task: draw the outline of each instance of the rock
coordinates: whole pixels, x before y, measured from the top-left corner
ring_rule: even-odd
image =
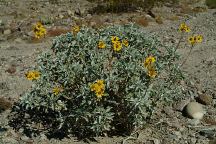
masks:
[[[201,119],[189,119],[187,123],[188,128],[189,127],[193,127],[199,125],[201,121],[199,120]],[[195,136],[195,134],[192,135]]]
[[[35,32],[31,31],[27,33],[28,36],[33,37],[34,37],[34,33]]]
[[[33,143],[33,140],[26,136],[22,136],[21,139],[23,141],[27,143]]]
[[[92,17],[92,15],[91,14],[87,14],[86,17],[87,19],[91,19]]]
[[[145,15],[146,20],[150,21],[148,22],[153,22],[154,20],[154,18],[148,14]]]
[[[190,99],[185,99],[187,100],[183,100],[179,102],[178,102],[173,106],[175,110],[182,112],[185,107],[190,101]]]
[[[7,100],[4,98],[0,98],[0,109],[6,110],[12,107],[12,103]]]
[[[214,125],[215,127],[216,123],[216,119],[212,118],[206,118],[203,120],[206,124],[210,125]]]
[[[156,144],[160,144],[160,140],[155,138],[151,140],[154,142],[152,143]]]
[[[11,74],[14,74],[16,71],[16,67],[15,66],[11,66],[5,71]]]
[[[22,43],[24,41],[20,38],[16,38],[14,41],[17,43]]]
[[[6,35],[7,35],[11,34],[11,30],[9,29],[5,30],[4,30],[3,34]]]
[[[188,116],[189,117],[195,119],[202,119],[204,115],[204,111],[202,105],[196,102],[190,102],[186,107],[186,112]]]
[[[211,104],[213,100],[211,96],[204,94],[202,94],[198,96],[197,101],[202,104],[206,105],[210,105]]]
[[[63,20],[64,16],[63,14],[59,14],[58,16],[61,20],[62,18]]]

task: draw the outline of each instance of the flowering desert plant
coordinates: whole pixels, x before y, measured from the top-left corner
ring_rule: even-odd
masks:
[[[35,37],[35,38],[39,39],[40,38],[45,37],[45,36],[47,32],[45,28],[42,24],[41,22],[37,22],[34,26],[33,30]]]
[[[179,58],[175,52],[175,48],[169,47],[165,47],[157,40],[156,36],[145,33],[143,29],[135,25],[131,24],[122,26],[112,26],[98,30],[87,28],[78,28],[67,34],[56,37],[53,42],[52,52],[44,52],[38,59],[38,64],[34,69],[36,70],[28,72],[26,77],[34,83],[30,91],[24,94],[21,98],[17,106],[21,112],[33,114],[32,118],[38,118],[33,123],[42,123],[48,132],[52,133],[63,130],[66,133],[71,132],[80,136],[91,135],[100,135],[109,134],[113,132],[125,131],[129,133],[137,128],[143,127],[146,122],[151,116],[156,107],[157,103],[163,100],[167,102],[171,102],[177,98],[181,91],[177,85],[178,80],[182,78],[181,72],[175,62]]]

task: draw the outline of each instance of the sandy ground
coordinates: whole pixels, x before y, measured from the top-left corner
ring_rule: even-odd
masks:
[[[171,107],[161,107],[149,125],[143,130],[139,132],[139,136],[134,140],[128,140],[127,143],[148,144],[206,144],[216,138],[216,39],[216,9],[206,9],[203,1],[189,6],[170,8],[171,7],[154,8],[153,12],[162,18],[161,22],[156,21],[155,19],[145,13],[140,11],[131,13],[92,15],[86,11],[95,5],[83,0],[72,0],[69,2],[62,1],[57,4],[52,1],[44,1],[40,2],[20,0],[15,2],[11,1],[6,3],[0,0],[0,93],[0,99],[8,101],[12,103],[17,101],[21,95],[31,87],[31,83],[25,77],[25,73],[35,65],[35,61],[38,55],[43,51],[49,50],[52,44],[52,36],[67,31],[70,26],[76,23],[83,24],[93,27],[100,27],[103,25],[108,25],[113,23],[120,24],[135,22],[143,26],[145,31],[157,34],[162,42],[167,45],[176,45],[180,36],[177,30],[180,23],[185,20],[195,32],[204,36],[204,42],[194,47],[192,53],[185,64],[182,68],[190,82],[187,86],[187,97],[182,97],[182,100],[194,99],[202,93],[212,96],[212,101],[209,105],[205,105],[206,113],[202,121],[198,123],[192,119],[189,119],[183,116],[182,113],[174,110],[175,104]],[[0,143],[16,144],[21,143],[59,143],[63,144],[72,143],[85,143],[82,141],[77,141],[75,137],[65,138],[62,141],[54,139],[49,140],[42,134],[36,138],[32,139],[25,136],[20,132],[14,132],[11,128],[7,126],[7,119],[10,109],[0,113]],[[38,41],[32,40],[32,25],[40,19],[51,23],[45,26],[51,31],[47,38]],[[97,137],[95,142],[90,140],[90,143],[100,143],[105,144],[120,143],[127,137]],[[177,50],[182,56],[182,62],[189,51],[189,45],[182,42],[181,47]],[[191,9],[201,7],[201,12],[195,12]],[[76,13],[80,10],[80,14]]]

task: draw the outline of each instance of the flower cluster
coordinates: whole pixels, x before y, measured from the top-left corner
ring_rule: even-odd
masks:
[[[73,34],[77,34],[80,30],[80,27],[77,25],[72,27],[72,32]]]
[[[201,43],[203,40],[203,36],[201,35],[192,35],[194,36],[189,36],[188,39],[188,41],[192,46],[197,43]],[[191,31],[189,27],[189,26],[184,23],[183,23],[179,26],[179,30],[182,32],[190,32]]]
[[[180,31],[183,32],[190,32],[191,31],[189,27],[190,26],[188,26],[184,23],[182,23],[179,28]]]
[[[125,39],[121,42],[119,38],[120,37],[114,36],[112,36],[111,39],[113,45],[113,49],[115,52],[119,52],[122,48],[122,44],[123,45],[126,47],[128,47],[129,43],[128,44],[128,40]]]
[[[128,47],[129,43],[128,40],[124,39],[122,42],[122,44],[126,47]]]
[[[104,94],[105,88],[104,80],[97,80],[96,82],[90,85],[91,92],[92,91],[94,91],[96,95],[98,100],[100,100]]]
[[[123,39],[122,42],[120,41],[119,37],[115,36],[112,36],[111,39],[113,49],[115,52],[119,52],[122,48],[122,46],[128,47],[129,45],[129,43],[127,39]],[[100,49],[104,49],[106,47],[106,43],[104,41],[100,40],[98,43],[98,48]]]
[[[120,42],[118,37],[116,36],[112,36],[111,39],[113,46],[113,50],[117,52],[119,52],[122,48],[122,43]]]
[[[40,38],[45,36],[47,32],[46,31],[45,27],[43,26],[41,22],[38,22],[34,27],[33,32],[34,30],[35,37],[39,39]]]
[[[196,35],[194,36],[190,36],[188,39],[189,43],[192,45],[194,45],[196,43],[201,43],[203,40],[203,36],[201,35]]]
[[[27,79],[30,80],[36,80],[40,78],[40,72],[38,71],[30,71],[25,74]]]
[[[157,74],[157,72],[154,66],[154,64],[156,61],[155,57],[151,56],[150,56],[146,58],[144,63],[144,67],[148,69],[146,70],[149,72],[147,72],[149,77],[154,78],[155,78],[155,77]]]
[[[98,48],[100,49],[104,49],[106,46],[105,42],[101,40],[100,40],[98,44]]]

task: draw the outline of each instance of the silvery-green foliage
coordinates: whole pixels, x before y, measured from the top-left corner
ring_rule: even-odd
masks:
[[[41,76],[34,84],[31,90],[21,97],[20,104],[26,109],[37,109],[46,113],[50,111],[56,112],[58,116],[53,121],[59,122],[58,129],[65,127],[70,131],[79,131],[80,135],[90,134],[98,135],[105,134],[123,128],[130,131],[137,127],[141,127],[145,124],[146,119],[150,117],[155,108],[156,103],[160,100],[164,100],[171,101],[178,96],[179,93],[175,93],[176,89],[175,85],[176,79],[182,78],[178,65],[173,64],[178,57],[175,52],[174,48],[169,47],[165,47],[158,41],[156,36],[145,33],[143,29],[135,25],[131,24],[122,26],[112,26],[98,30],[87,28],[81,28],[81,31],[76,34],[69,33],[56,37],[53,42],[52,53],[46,51],[38,57],[38,65],[34,68],[41,72]],[[151,55],[156,58],[156,63],[157,77],[153,79],[147,75],[147,71],[143,64],[146,58]],[[105,94],[99,101],[94,93],[90,89],[90,85],[99,79],[105,80]],[[111,36],[118,36],[120,40],[127,39],[129,43],[128,47],[123,47],[120,52],[113,52],[112,47]],[[52,89],[57,86],[64,88],[57,96],[53,94]],[[103,40],[106,44],[106,48],[102,49],[97,48],[99,40]]]

